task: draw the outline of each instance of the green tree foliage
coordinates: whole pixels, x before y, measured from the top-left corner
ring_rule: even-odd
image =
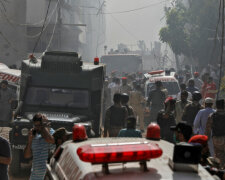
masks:
[[[176,55],[180,55],[182,54],[197,61],[202,66],[206,65],[209,63],[213,64],[217,62],[218,57],[219,53],[219,41],[212,40],[215,36],[218,19],[219,11],[219,0],[189,0],[189,5],[185,5],[180,1],[175,1],[174,6],[169,8],[165,8],[166,22],[166,26],[162,28],[159,33],[161,41],[169,44],[171,48]],[[221,37],[220,29],[218,32],[218,36]],[[221,30],[221,26],[219,25],[219,26]]]

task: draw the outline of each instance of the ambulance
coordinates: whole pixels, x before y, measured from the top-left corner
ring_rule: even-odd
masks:
[[[5,80],[8,82],[8,86],[11,90],[12,88],[13,93],[15,93],[18,101],[19,96],[20,84],[21,71],[17,69],[12,69],[8,68],[8,66],[2,63],[0,63],[0,81],[1,83],[4,79]]]
[[[180,89],[178,81],[175,77],[175,72],[171,72],[166,70],[156,70],[158,71],[154,71],[144,74],[145,78],[147,79],[145,85],[145,98],[147,99],[149,95],[149,92],[155,89],[155,82],[157,81],[161,81],[164,89],[166,89],[167,93],[167,97],[168,96],[175,98],[176,98],[176,96],[180,91]]]
[[[144,179],[159,180],[190,180],[212,180],[214,179],[199,163],[201,151],[200,149],[189,144],[175,146],[171,143],[161,140],[150,140],[148,137],[144,138],[121,138],[117,137],[113,138],[94,138],[88,139],[83,137],[84,133],[81,132],[77,133],[74,131],[72,140],[67,141],[57,149],[47,165],[47,169],[45,177],[45,180],[111,180],[115,179],[124,180],[140,180]]]

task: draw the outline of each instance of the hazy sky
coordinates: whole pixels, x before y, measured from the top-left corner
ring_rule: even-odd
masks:
[[[151,42],[160,40],[158,34],[160,29],[165,23],[164,13],[164,9],[165,5],[169,5],[170,0],[111,0],[106,0],[106,7],[105,11],[106,13],[126,11],[145,7],[147,8],[139,10],[133,12],[108,14],[106,16],[107,29],[106,34],[106,43],[109,49],[112,48],[116,48],[118,43],[123,43],[131,45],[135,45],[138,40],[145,40],[147,47],[149,48]],[[135,47],[132,48],[135,49]]]

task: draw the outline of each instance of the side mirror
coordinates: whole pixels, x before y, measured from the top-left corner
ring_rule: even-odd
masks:
[[[15,110],[18,106],[18,100],[13,100],[11,103],[11,109]]]

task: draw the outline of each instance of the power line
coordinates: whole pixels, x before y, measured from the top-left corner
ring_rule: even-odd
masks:
[[[46,47],[45,51],[43,52],[46,52],[49,48],[52,42],[55,32],[57,24],[58,16],[58,12],[56,16],[55,22],[52,33],[47,46]],[[38,58],[41,58],[42,54],[41,56]]]
[[[0,30],[0,35],[8,44],[14,51],[18,53],[18,51],[15,47],[14,48],[12,44],[2,32]]]
[[[145,6],[133,9],[121,11],[110,12],[98,13],[101,14],[109,15],[112,14],[122,14],[132,12],[141,10],[151,7],[161,4],[165,2],[171,1],[169,0],[163,0],[165,1],[160,1],[162,2],[155,3]],[[81,15],[97,15],[93,13],[84,13],[82,14],[78,14]]]
[[[41,34],[40,34],[38,39],[37,40],[33,49],[33,54],[39,42],[44,30],[46,21],[48,16],[48,13],[50,8],[51,2],[53,0],[49,0],[49,1],[46,14],[44,22],[41,30]]]
[[[27,26],[35,26],[40,24],[44,22],[44,19],[41,20],[41,21],[34,23],[30,24],[26,23],[18,23],[14,20],[8,17],[6,13],[6,10],[4,13],[1,9],[1,11],[8,23],[12,25]],[[56,9],[59,2],[59,0],[57,2],[57,3],[51,13],[47,18],[47,19],[49,22],[52,17]]]
[[[145,6],[133,9],[123,11],[111,12],[107,12],[101,14],[120,14],[132,12],[137,11],[151,7],[157,5],[161,4],[165,2],[169,1],[171,0],[165,0],[157,3],[155,3]]]
[[[125,31],[136,40],[140,39],[135,35],[126,29],[126,27],[123,27],[125,26],[121,23],[111,14],[111,16],[122,28],[123,30],[124,28],[124,32]]]

